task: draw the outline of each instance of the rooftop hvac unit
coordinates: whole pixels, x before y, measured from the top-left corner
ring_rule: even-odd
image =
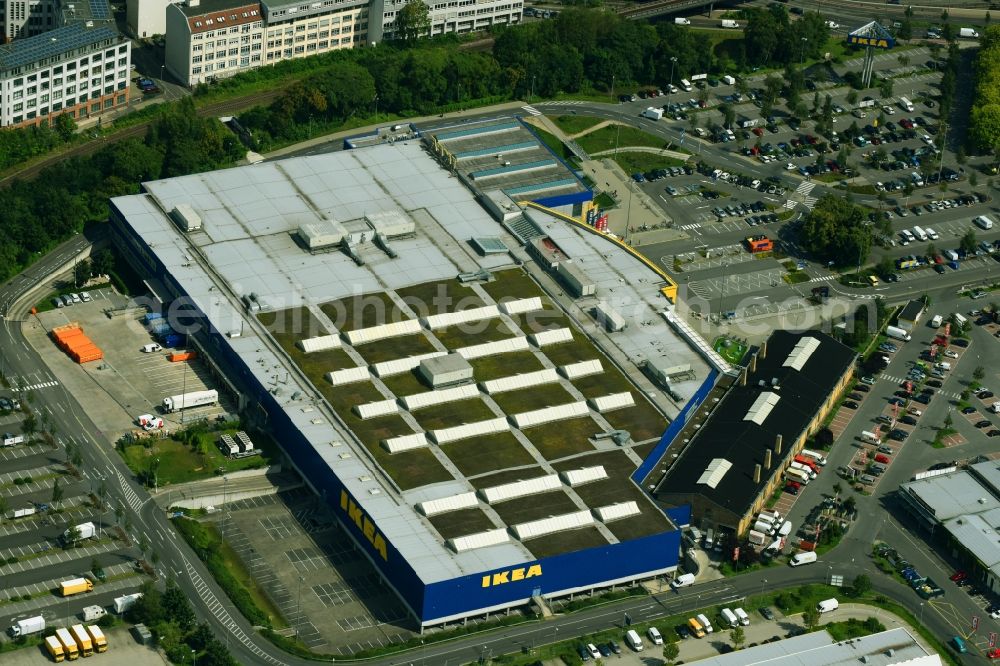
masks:
[[[202,226],[202,220],[192,207],[187,204],[179,204],[171,210],[170,216],[181,229],[186,232],[200,230]]]

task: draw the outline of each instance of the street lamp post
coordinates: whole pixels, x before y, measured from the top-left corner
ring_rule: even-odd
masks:
[[[802,65],[804,61],[804,55],[805,45],[808,40],[804,37],[801,38],[800,55],[800,65]]]
[[[296,621],[296,625],[295,632],[297,637],[299,633],[299,627],[301,615],[300,611],[301,605],[301,585],[304,579],[304,576],[298,576],[297,595]]]
[[[670,82],[671,86],[673,85],[674,77],[674,70],[677,59],[676,57],[672,57],[670,58],[671,64],[671,69]]]
[[[615,84],[616,77],[615,74],[612,74],[611,85],[611,98],[613,102],[615,98],[614,94]]]
[[[768,581],[766,580],[768,579],[762,579],[761,584],[761,595],[763,595],[764,587]]]

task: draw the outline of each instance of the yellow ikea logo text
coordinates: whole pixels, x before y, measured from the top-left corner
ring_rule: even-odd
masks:
[[[856,45],[865,46],[871,46],[879,48],[889,48],[889,44],[887,40],[883,38],[872,38],[860,36],[849,36],[849,42]]]
[[[350,498],[345,490],[341,491],[340,506],[373,546],[376,551],[380,554],[383,560],[387,561],[387,545],[385,539],[377,529],[375,525],[356,503]]]
[[[540,564],[535,564],[528,567],[517,568],[483,576],[482,583],[483,588],[500,585],[523,580],[542,575],[542,569]]]

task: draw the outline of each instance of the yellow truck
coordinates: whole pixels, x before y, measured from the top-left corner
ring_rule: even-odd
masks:
[[[69,631],[63,627],[56,630],[56,636],[63,649],[67,659],[70,661],[75,660],[79,658],[79,652],[75,641]]]
[[[76,643],[82,657],[87,657],[92,656],[94,651],[93,644],[90,636],[82,624],[71,626],[70,631]]]
[[[100,627],[92,625],[87,625],[86,629],[93,643],[94,650],[98,653],[102,653],[108,650],[108,643]]]
[[[81,593],[92,591],[94,587],[93,581],[83,578],[77,578],[61,582],[61,596],[67,597]]]
[[[45,638],[45,643],[47,650],[54,662],[63,662],[65,659],[65,652],[59,640],[54,636],[49,636]]]

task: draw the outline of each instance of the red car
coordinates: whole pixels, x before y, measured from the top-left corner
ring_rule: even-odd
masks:
[[[875,458],[876,462],[880,463],[887,464],[891,461],[890,460],[887,456],[882,454],[878,454]]]
[[[759,127],[756,127],[751,130],[756,136],[760,137],[764,135],[764,129]]]
[[[993,648],[987,653],[987,657],[992,660],[992,659],[996,659],[1000,658],[1000,648]]]
[[[959,570],[950,576],[950,580],[954,582],[959,582],[967,578],[968,574],[963,570]]]

